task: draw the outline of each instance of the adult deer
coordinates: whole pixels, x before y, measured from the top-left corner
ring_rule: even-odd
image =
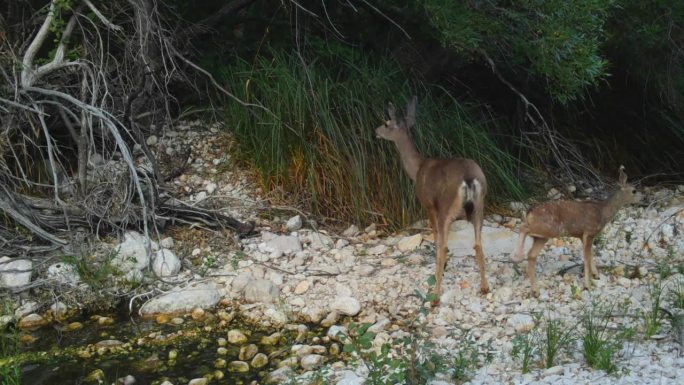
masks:
[[[525,237],[529,235],[533,238],[533,244],[528,253],[527,275],[530,280],[532,296],[539,297],[539,290],[537,284],[535,267],[538,255],[549,238],[567,236],[581,239],[584,249],[584,284],[587,289],[591,288],[591,275],[598,276],[598,271],[592,256],[592,244],[595,237],[615,215],[619,209],[625,205],[638,202],[642,197],[631,184],[627,184],[627,176],[624,172],[623,165],[619,170],[619,189],[604,201],[572,201],[562,200],[543,203],[534,207],[528,211],[519,230],[519,242],[515,253],[510,257],[515,263],[524,260],[523,251]]]
[[[415,183],[416,194],[421,204],[428,212],[429,223],[435,235],[436,264],[435,283],[436,305],[439,301],[443,274],[447,258],[447,238],[449,226],[453,221],[464,217],[473,224],[475,237],[474,247],[480,274],[480,291],[486,294],[489,290],[485,269],[485,258],[481,243],[481,230],[483,222],[483,213],[487,184],[484,173],[474,160],[462,158],[441,159],[423,157],[416,148],[409,131],[415,123],[416,97],[414,96],[408,105],[405,117],[401,119],[396,119],[394,105],[388,105],[388,114],[390,119],[376,129],[377,137],[394,142],[398,150],[404,168],[408,175]]]

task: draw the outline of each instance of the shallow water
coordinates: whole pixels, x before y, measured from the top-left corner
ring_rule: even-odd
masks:
[[[247,384],[255,380],[261,382],[267,373],[277,368],[277,363],[288,355],[298,333],[283,331],[278,344],[265,346],[259,344],[260,338],[278,330],[263,330],[250,332],[249,327],[239,321],[234,321],[227,325],[219,325],[218,319],[202,322],[186,317],[184,323],[179,326],[168,324],[160,325],[155,322],[136,319],[117,319],[113,325],[102,326],[92,319],[82,320],[84,328],[70,332],[60,332],[57,327],[47,327],[30,334],[38,339],[21,349],[25,359],[22,365],[21,385],[61,385],[90,383],[85,378],[98,368],[104,372],[104,383],[111,384],[119,378],[131,375],[136,378],[136,384],[157,384],[167,380],[177,385],[187,384],[189,380],[207,375],[213,377],[211,384]],[[239,329],[248,334],[248,343],[257,344],[260,352],[269,356],[269,363],[264,367],[257,369],[251,367],[248,373],[232,373],[225,367],[216,367],[216,359],[223,359],[227,363],[238,360],[240,346],[227,343],[224,355],[217,354],[218,338],[227,338],[227,332],[232,329]],[[111,350],[100,356],[93,344],[104,340],[117,340],[129,344],[133,347],[124,351]],[[171,349],[177,351],[177,359],[168,359]],[[223,379],[216,378],[216,370],[222,371]],[[91,357],[82,358],[83,352],[90,352]]]

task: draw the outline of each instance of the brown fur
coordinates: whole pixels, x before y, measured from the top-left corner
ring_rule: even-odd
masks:
[[[416,101],[415,97],[408,106],[406,118],[398,121],[394,115],[394,108],[390,105],[389,112],[390,120],[376,129],[377,136],[395,143],[399,151],[403,166],[410,178],[416,182],[416,194],[420,203],[428,212],[428,218],[435,235],[436,263],[436,282],[435,291],[438,297],[442,294],[441,285],[447,257],[446,243],[449,226],[455,219],[466,218],[473,224],[475,235],[475,252],[480,272],[482,294],[490,290],[486,279],[484,255],[481,244],[481,231],[483,220],[484,200],[487,189],[486,177],[477,163],[470,159],[460,158],[445,159],[425,158],[418,152],[408,130],[415,123],[415,107]]]
[[[640,198],[634,187],[626,183],[627,177],[621,166],[620,171],[620,188],[609,199],[598,202],[580,202],[563,200],[543,203],[528,211],[519,230],[520,236],[517,249],[512,257],[513,261],[518,262],[524,260],[523,251],[525,237],[529,235],[534,239],[533,244],[528,253],[527,275],[530,280],[532,295],[536,297],[539,296],[539,289],[537,285],[535,265],[537,257],[546,242],[551,238],[567,236],[581,239],[584,247],[584,272],[585,288],[589,289],[591,285],[590,275],[599,276],[592,254],[592,244],[593,240],[613,217],[620,208],[627,204],[639,202]]]

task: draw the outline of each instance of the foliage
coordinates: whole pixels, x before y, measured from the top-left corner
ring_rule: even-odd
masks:
[[[433,295],[426,295],[417,290],[416,294],[422,303],[417,316],[411,322],[411,333],[405,337],[396,339],[390,343],[386,342],[379,346],[373,346],[376,334],[368,330],[372,325],[368,323],[362,324],[351,323],[349,327],[349,336],[343,335],[344,351],[351,354],[359,359],[358,363],[366,366],[369,372],[367,382],[371,385],[410,384],[424,384],[435,378],[436,373],[448,373],[452,378],[460,383],[467,380],[475,369],[484,362],[489,362],[491,356],[482,354],[478,349],[473,339],[466,331],[461,337],[461,346],[454,352],[454,358],[450,359],[438,351],[438,347],[430,340],[424,317],[429,311],[426,305],[434,299]],[[434,283],[428,284],[434,287]]]
[[[646,338],[649,338],[659,333],[661,327],[661,323],[664,318],[663,310],[662,312],[661,308],[663,288],[661,279],[658,279],[651,284],[649,288],[651,303],[650,309],[643,314]]]
[[[9,357],[19,352],[20,348],[18,328],[10,327],[8,329],[4,328],[0,328],[0,358]],[[17,385],[21,384],[21,368],[20,364],[11,362],[0,365],[0,385]],[[0,312],[1,315],[11,312],[5,311]]]
[[[607,74],[608,62],[600,52],[601,44],[606,38],[604,27],[614,5],[615,0],[597,0],[577,2],[534,0],[515,2],[503,1],[481,2],[476,3],[444,0],[426,0],[426,6],[430,21],[437,30],[444,45],[477,57],[481,53],[509,62],[512,70],[526,70],[541,83],[545,83],[550,96],[562,103],[567,103],[581,96],[587,86],[596,86]]]
[[[616,355],[623,347],[624,341],[633,337],[634,331],[630,328],[622,327],[615,330],[609,327],[609,323],[612,307],[607,308],[600,304],[595,304],[586,310],[582,316],[583,332],[581,336],[584,356],[590,366],[594,368],[603,370],[610,374],[617,372],[619,369],[616,362]]]
[[[240,61],[227,67],[213,62],[215,72],[225,79],[243,100],[265,106],[270,110],[253,108],[249,110],[235,103],[226,104],[225,118],[241,146],[241,157],[259,169],[264,187],[269,190],[285,189],[292,199],[303,202],[316,214],[359,223],[386,222],[395,225],[405,225],[416,218],[420,210],[411,181],[405,176],[394,147],[375,138],[374,130],[385,118],[383,110],[386,101],[390,100],[402,106],[416,90],[420,91],[417,126],[413,134],[422,152],[434,156],[463,156],[475,158],[486,171],[492,187],[490,192],[499,199],[519,197],[525,193],[515,174],[519,162],[498,143],[496,122],[473,113],[473,109],[460,103],[443,88],[423,84],[409,85],[396,66],[387,59],[372,60],[357,51],[321,43],[311,62],[304,64],[300,56],[272,49],[252,62]]]

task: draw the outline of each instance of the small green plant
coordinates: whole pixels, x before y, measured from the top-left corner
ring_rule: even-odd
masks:
[[[71,255],[65,255],[60,258],[62,262],[73,266],[83,282],[95,289],[100,289],[106,287],[109,283],[109,278],[117,272],[111,262],[116,255],[115,251],[104,256],[104,258],[99,258],[94,255],[78,257]]]
[[[482,357],[475,344],[474,340],[466,332],[461,340],[463,344],[457,351],[453,360],[439,353],[435,344],[430,340],[424,319],[429,312],[428,304],[437,298],[433,293],[425,294],[417,290],[416,295],[421,302],[421,306],[415,318],[410,321],[412,331],[405,337],[396,339],[380,346],[372,346],[376,335],[369,331],[371,324],[351,324],[349,328],[349,336],[341,336],[345,342],[344,351],[357,357],[368,369],[369,375],[366,383],[370,385],[413,384],[425,384],[430,382],[437,373],[449,373],[454,380],[461,382],[467,380],[479,363],[491,359],[489,356]],[[434,277],[428,280],[431,292],[434,287]]]
[[[597,369],[603,370],[610,374],[614,373],[618,371],[618,367],[616,363],[616,354],[622,349],[624,341],[633,337],[634,331],[630,328],[621,327],[616,330],[609,328],[609,321],[612,308],[605,309],[601,304],[595,304],[585,311],[582,317],[582,325],[584,330],[582,336],[582,344],[584,356],[590,366]]]
[[[521,360],[522,367],[521,369],[523,374],[529,373],[531,364],[538,351],[538,334],[532,331],[516,336],[513,340],[513,345],[512,356],[517,359]]]
[[[491,362],[492,356],[487,352],[483,358],[470,334],[467,332],[461,337],[462,344],[458,349],[453,364],[452,378],[459,383],[462,383],[471,378],[474,372],[482,361],[486,363]]]
[[[544,345],[543,356],[544,363],[546,368],[554,366],[555,360],[560,352],[569,347],[574,340],[574,329],[570,328],[558,319],[551,319],[547,317],[545,323],[545,330],[543,342]]]
[[[649,338],[659,333],[664,316],[664,314],[661,308],[661,302],[663,289],[661,280],[658,279],[650,286],[651,308],[643,314],[646,338]]]
[[[386,385],[404,382],[406,378],[406,364],[399,358],[392,357],[391,350],[392,346],[385,342],[378,351],[371,348],[376,334],[367,330],[373,325],[369,323],[360,324],[352,323],[349,327],[349,336],[341,336],[345,344],[343,350],[344,352],[354,354],[361,358],[369,371],[368,380],[368,385]]]
[[[597,249],[601,249],[605,247],[607,241],[606,240],[605,236],[601,233],[599,233],[594,239],[593,244]]]
[[[0,330],[0,385],[21,385],[21,368],[19,364],[9,361],[7,362],[3,362],[2,358],[13,356],[18,353],[20,348],[19,341],[19,334],[17,329],[11,327],[6,330]]]
[[[247,255],[243,252],[238,250],[232,255],[231,260],[231,266],[233,270],[237,270],[239,267],[239,262],[245,259]]]

